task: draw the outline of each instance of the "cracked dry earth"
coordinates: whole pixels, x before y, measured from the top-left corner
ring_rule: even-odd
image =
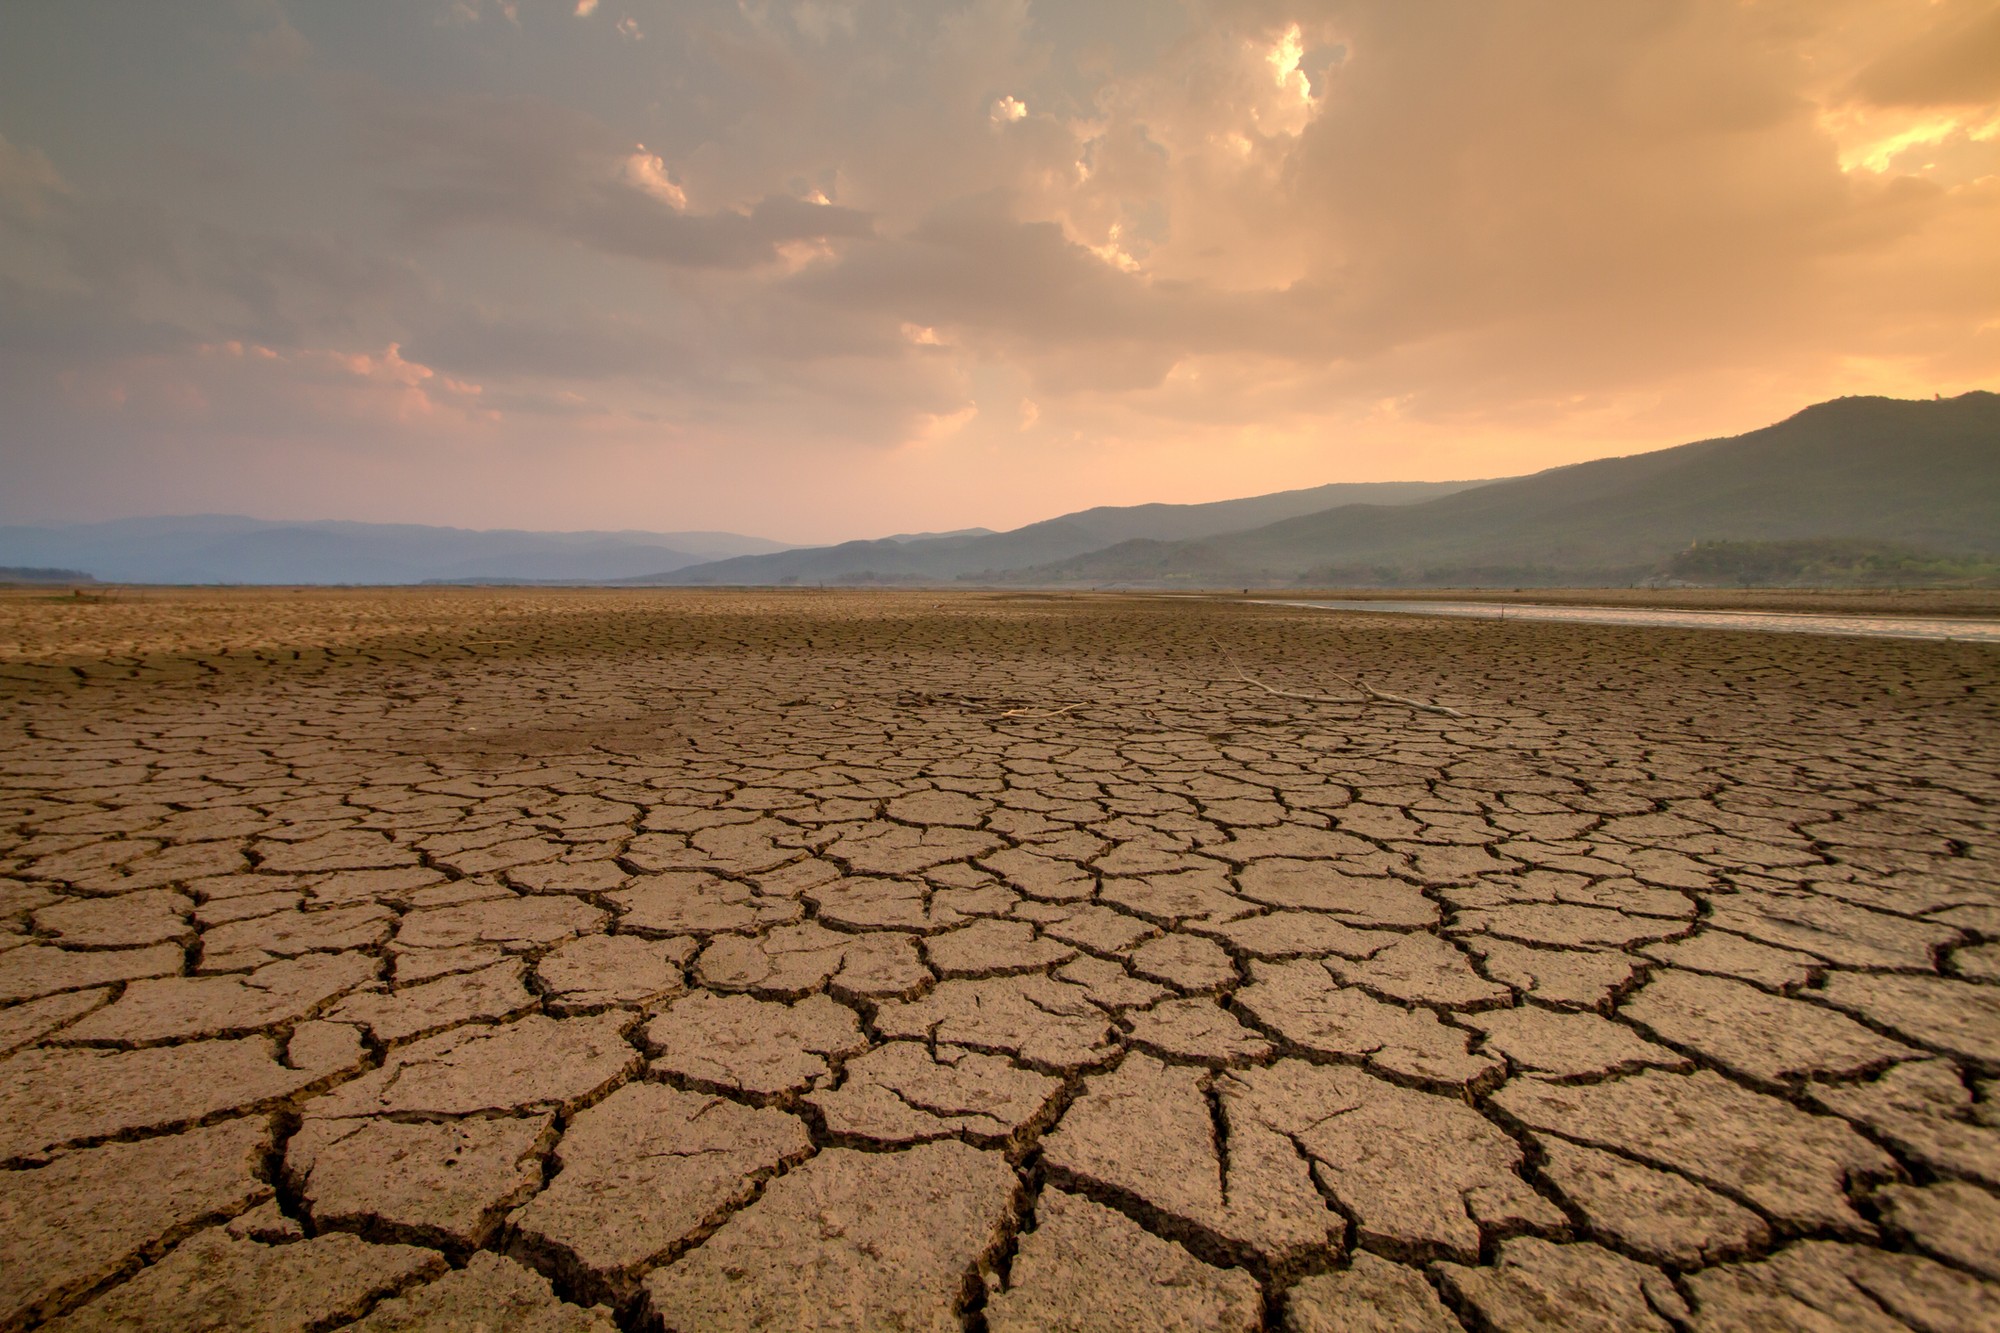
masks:
[[[1400,619],[1168,599],[652,592],[163,594],[86,605],[20,595],[0,608],[0,1328],[394,1329],[1991,1329],[2000,1326],[2000,657],[1971,645]],[[1334,671],[1453,704],[1465,718],[1279,699],[1236,679],[1226,653],[1281,689],[1335,692]]]

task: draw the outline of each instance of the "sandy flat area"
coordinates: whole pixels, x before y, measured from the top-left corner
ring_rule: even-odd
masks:
[[[0,1328],[1043,1329],[1996,1328],[2000,1309],[2000,652],[1965,644],[1351,615],[1217,600],[1057,594],[430,590],[0,593]],[[1359,699],[1353,679],[1436,709]]]

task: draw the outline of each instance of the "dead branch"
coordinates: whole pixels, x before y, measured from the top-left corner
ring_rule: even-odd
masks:
[[[1328,704],[1383,703],[1407,707],[1417,711],[1453,718],[1464,718],[1464,714],[1447,706],[1418,700],[1378,690],[1359,677],[1351,679],[1335,676],[1356,690],[1361,699],[1344,699],[1285,690],[1271,686],[1250,675],[1227,649],[1217,642],[1216,646],[1236,669],[1238,678],[1270,695],[1307,702]]]
[[[1052,710],[1037,710],[1025,708],[1008,709],[1001,713],[1001,717],[1014,718],[1046,719],[1060,717],[1078,708],[1086,706],[1082,703],[1075,703]]]
[[[1239,666],[1236,678],[1274,696],[1308,702],[1332,704],[1350,704],[1362,701],[1307,694],[1275,688],[1251,676]]]
[[[1367,684],[1364,678],[1356,677],[1351,683],[1371,702],[1383,702],[1408,707],[1414,710],[1454,718],[1464,718],[1463,712],[1432,702],[1425,702],[1377,690]]]

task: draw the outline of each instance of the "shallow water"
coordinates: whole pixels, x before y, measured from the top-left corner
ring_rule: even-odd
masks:
[[[1730,629],[1975,642],[2000,645],[2000,620],[1836,614],[1547,605],[1515,603],[1367,600],[1270,601],[1265,604],[1370,612],[1429,615],[1492,620],[1524,620],[1657,627]]]

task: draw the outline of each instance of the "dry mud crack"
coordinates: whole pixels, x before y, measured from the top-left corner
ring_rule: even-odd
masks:
[[[131,594],[89,604],[0,596],[0,1329],[1290,1329],[1992,1329],[2000,1316],[2000,656],[1976,645],[1375,617],[1168,599],[967,594],[364,592]],[[1237,670],[1303,696],[1357,674],[1464,715],[1287,699],[1242,680]]]

